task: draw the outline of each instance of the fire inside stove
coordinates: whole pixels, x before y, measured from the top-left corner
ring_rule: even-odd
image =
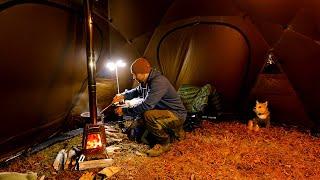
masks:
[[[87,140],[86,149],[100,148],[102,147],[102,143],[100,134],[90,134],[87,136]]]
[[[83,138],[83,149],[85,154],[104,153],[106,145],[106,138],[104,126],[102,125],[87,124],[85,127]]]

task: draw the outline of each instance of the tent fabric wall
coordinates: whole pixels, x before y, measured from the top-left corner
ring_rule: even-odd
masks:
[[[320,125],[320,114],[318,108],[319,106],[317,105],[320,100],[320,96],[318,92],[320,91],[319,75],[318,70],[319,72],[320,44],[309,38],[301,35],[288,29],[279,43],[275,48],[275,52],[279,55],[279,61],[282,65],[283,69],[292,85],[298,96],[302,102],[308,115],[318,128]],[[288,101],[283,103],[289,103]]]
[[[255,77],[259,74],[259,69],[263,64],[263,58],[269,47],[249,20],[242,17],[232,17],[199,17],[181,20],[161,26],[156,30],[145,52],[145,56],[152,60],[154,65],[161,70],[168,76],[171,81],[177,88],[182,84],[191,84],[202,85],[205,83],[212,83],[226,98],[225,106],[229,109],[234,110],[239,104],[241,100],[245,95],[243,93],[248,91],[254,83]],[[166,36],[171,30],[180,29],[172,34],[170,43],[166,42],[167,38]],[[191,53],[190,46],[193,45],[196,50]],[[186,62],[190,56],[195,60]],[[180,58],[178,54],[182,51],[189,51],[182,53]],[[219,34],[219,41],[214,34]],[[203,63],[196,63],[201,62],[200,58],[204,58]],[[189,46],[185,45],[184,41],[188,42]],[[227,73],[232,76],[224,76]],[[183,37],[189,33],[191,35]],[[205,71],[200,70],[205,67]],[[211,70],[210,74],[206,74]]]
[[[249,62],[248,61],[249,48],[243,36],[237,31],[225,25],[218,25],[214,24],[204,24],[194,25],[190,28],[187,28],[187,31],[193,34],[184,33],[184,29],[178,30],[166,37],[166,38],[162,43],[159,50],[159,61],[162,71],[176,86],[177,89],[183,84],[190,84],[200,86],[209,83],[213,85],[224,95],[225,105],[229,105],[236,104],[235,100],[238,100],[239,93],[241,89],[241,85],[244,79],[246,67]],[[180,38],[189,40],[181,41]],[[171,74],[166,72],[171,70]],[[176,67],[176,69],[170,67],[172,66]],[[223,75],[228,73],[228,76]],[[223,43],[227,41],[229,43]]]
[[[18,150],[36,142],[40,142],[60,130],[62,125],[70,110],[86,76],[86,61],[84,51],[85,47],[82,42],[82,25],[74,15],[68,11],[39,4],[26,4],[13,6],[0,12],[0,40],[1,44],[0,51],[1,62],[0,71],[0,79],[1,87],[0,91],[1,107],[0,154],[0,159]]]
[[[269,109],[272,113],[272,122],[280,124],[289,124],[304,127],[311,128],[315,125],[309,118],[301,101],[289,80],[278,61],[273,54],[273,52],[270,52],[265,61],[265,63],[259,74],[255,85],[251,90],[250,95],[247,102],[251,104],[246,106],[255,107],[256,101],[263,102],[268,101]],[[252,109],[248,109],[247,112],[252,117],[256,116]]]
[[[275,75],[271,74],[260,74],[257,81],[256,85],[252,90],[249,99],[250,103],[250,107],[254,107],[256,100],[263,102],[268,101],[270,111],[272,112],[272,123],[301,126],[300,127],[312,128],[314,124],[309,118],[301,101],[297,95],[284,73]],[[252,115],[251,117],[254,117],[252,109],[248,109]]]

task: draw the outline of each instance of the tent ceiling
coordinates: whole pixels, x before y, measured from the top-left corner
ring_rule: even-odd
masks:
[[[153,32],[153,31],[159,23],[163,15],[166,11],[172,1],[173,0],[163,0],[155,2],[154,1],[146,0],[135,1],[131,0],[109,0],[109,14],[113,25],[119,29],[126,38],[131,41],[138,38],[144,34],[149,32]]]

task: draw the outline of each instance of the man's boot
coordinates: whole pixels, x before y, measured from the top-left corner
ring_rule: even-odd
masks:
[[[180,141],[181,140],[185,139],[185,135],[186,137],[185,132],[183,128],[184,127],[180,127],[176,129],[175,129],[174,133],[175,131],[175,138]]]
[[[171,146],[170,144],[165,144],[159,145],[161,144],[156,144],[153,148],[147,151],[146,152],[147,155],[151,157],[154,157],[159,156],[164,153],[170,150]]]

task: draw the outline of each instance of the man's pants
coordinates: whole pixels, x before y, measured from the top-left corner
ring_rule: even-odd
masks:
[[[164,144],[170,143],[170,137],[174,136],[175,137],[179,139],[179,132],[182,131],[184,121],[180,119],[172,112],[168,110],[149,110],[144,113],[144,122],[145,126],[149,132],[150,133],[154,136],[157,143]]]

